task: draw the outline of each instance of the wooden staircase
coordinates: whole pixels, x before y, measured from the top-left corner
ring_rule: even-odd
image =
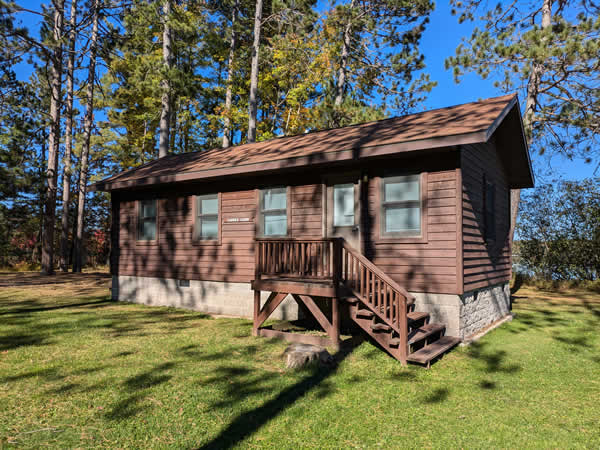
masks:
[[[290,294],[294,300],[308,309],[327,333],[332,345],[339,346],[340,323],[340,310],[346,305],[351,319],[386,351],[403,364],[410,362],[424,365],[429,368],[430,364],[461,341],[457,338],[445,336],[445,324],[431,323],[429,313],[415,311],[415,298],[363,255],[348,244],[345,240],[337,238],[320,239],[257,239],[255,279],[252,283],[254,291],[254,319],[253,334],[286,339],[301,342],[299,336],[260,327],[277,306]],[[316,297],[329,297],[332,301],[331,322],[315,303]],[[271,291],[271,295],[261,309],[260,291]],[[314,343],[315,339],[307,336],[304,341]]]
[[[432,361],[440,357],[460,342],[459,338],[445,336],[445,325],[431,322],[429,313],[415,311],[414,297],[360,253],[351,247],[344,241],[342,245],[342,268],[341,279],[342,285],[349,293],[342,298],[349,306],[350,316],[353,321],[391,355],[403,363],[410,362],[425,365],[428,369]]]

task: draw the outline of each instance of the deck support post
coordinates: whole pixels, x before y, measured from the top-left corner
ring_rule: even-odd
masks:
[[[340,344],[340,318],[339,297],[332,297],[332,317],[331,336],[330,336],[335,348],[339,350]]]
[[[260,306],[261,294],[261,290],[254,290],[254,300],[253,319],[253,323],[252,336],[258,336],[259,334],[258,329],[260,325],[259,322]]]

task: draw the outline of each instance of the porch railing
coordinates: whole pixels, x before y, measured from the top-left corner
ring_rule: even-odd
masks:
[[[257,239],[255,257],[255,278],[259,279],[264,276],[274,276],[282,278],[294,278],[328,280],[339,281],[340,265],[338,261],[340,253],[340,240],[336,238],[324,239]]]

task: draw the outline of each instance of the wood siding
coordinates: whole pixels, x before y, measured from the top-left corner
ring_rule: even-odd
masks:
[[[407,290],[414,292],[447,293],[458,293],[460,288],[457,273],[457,260],[461,254],[457,250],[457,171],[453,169],[422,174],[426,177],[423,201],[423,205],[426,210],[422,225],[425,229],[424,238],[380,238],[379,226],[380,202],[379,193],[381,178],[377,176],[370,180],[368,187],[368,213],[363,215],[363,227],[366,231],[364,249],[366,256],[382,270]]]
[[[155,245],[136,241],[136,198],[115,200],[114,224],[118,230],[118,244],[119,252],[115,252],[116,272],[121,275],[126,275],[214,281],[249,282],[254,278],[254,243],[258,197],[256,189],[231,192],[222,192],[220,208],[221,244],[217,245],[213,242],[201,242],[193,239],[193,194],[201,194],[209,192],[199,191],[184,195],[171,194],[158,199],[158,239]],[[290,212],[290,237],[322,237],[321,184],[291,187]],[[250,219],[246,221],[231,222],[236,219]]]
[[[119,250],[113,258],[113,274],[214,281],[249,282],[254,278],[255,261],[254,256],[258,199],[258,188],[290,184],[288,199],[288,223],[289,237],[306,239],[324,237],[324,179],[334,173],[334,168],[326,171],[268,178],[258,177],[233,183],[190,185],[174,184],[157,191],[125,191],[113,194],[116,237],[114,244]],[[439,155],[409,159],[384,159],[362,166],[363,189],[360,194],[363,206],[361,216],[362,252],[400,285],[412,292],[462,294],[462,280],[461,209],[456,207],[460,201],[460,153],[456,150]],[[398,167],[400,173],[422,173],[424,198],[423,236],[412,238],[381,238],[378,230],[380,209],[378,189],[381,176]],[[193,241],[193,195],[221,192],[221,244]],[[153,245],[136,242],[135,200],[159,195],[158,210],[158,241]],[[249,218],[248,222],[227,222],[237,218]],[[353,168],[339,168],[339,174],[357,169]]]
[[[470,145],[462,147],[461,156],[463,195],[463,237],[462,235],[464,254],[463,262],[464,280],[464,291],[466,292],[509,281],[511,273],[511,263],[509,243],[510,209],[509,191],[503,167],[497,153],[493,140],[486,144]],[[484,191],[484,176],[486,181],[495,184],[495,241],[486,240],[485,224]]]

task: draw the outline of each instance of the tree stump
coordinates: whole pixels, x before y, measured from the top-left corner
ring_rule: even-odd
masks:
[[[286,359],[286,367],[292,369],[296,369],[315,364],[322,365],[329,365],[333,363],[333,358],[326,349],[312,345],[298,343],[294,343],[289,345],[284,352],[284,356]]]

